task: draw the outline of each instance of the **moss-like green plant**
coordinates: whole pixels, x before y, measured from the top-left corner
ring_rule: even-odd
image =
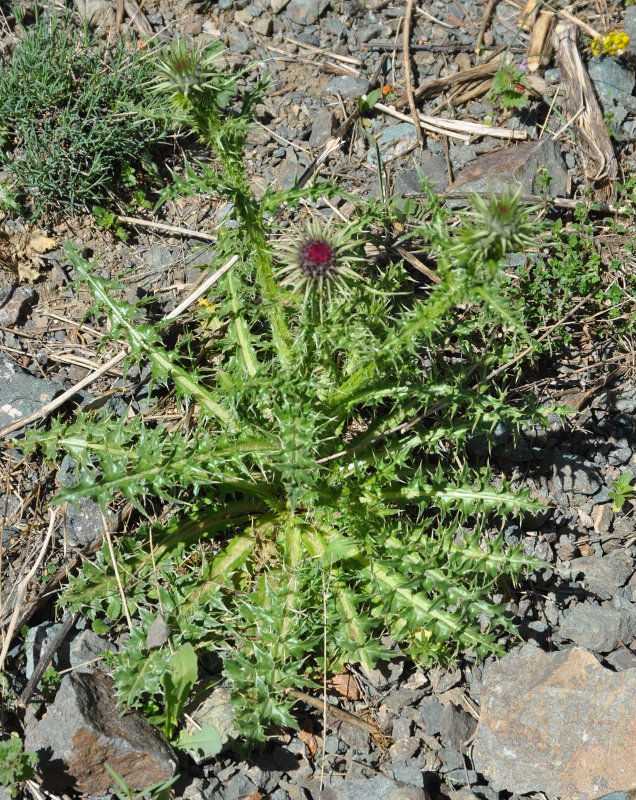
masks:
[[[40,15],[33,26],[23,26],[10,61],[0,63],[0,164],[11,177],[12,188],[26,210],[36,216],[45,211],[64,209],[71,212],[103,201],[119,179],[123,165],[139,163],[146,149],[161,137],[161,129],[154,121],[141,119],[131,111],[131,106],[143,101],[152,106],[142,85],[148,80],[150,64],[144,64],[135,50],[126,51],[123,42],[110,50],[99,48],[86,30],[79,31],[68,17]]]
[[[487,434],[499,423],[513,430],[535,415],[533,409],[511,407],[498,388],[478,381],[498,358],[496,350],[479,354],[472,345],[517,322],[498,292],[497,271],[509,251],[533,233],[515,198],[510,196],[503,226],[499,197],[477,207],[473,216],[454,229],[433,193],[417,213],[415,234],[431,250],[442,282],[429,290],[411,282],[402,264],[366,258],[363,244],[373,238],[380,246],[396,211],[389,203],[360,203],[347,226],[314,223],[297,238],[292,256],[300,287],[287,283],[290,249],[277,261],[275,217],[281,209],[335,190],[327,185],[278,192],[270,187],[259,200],[251,193],[239,150],[251,102],[246,97],[227,102],[219,115],[217,85],[202,79],[205,60],[198,75],[200,89],[178,85],[180,124],[192,126],[212,147],[213,164],[188,166],[164,194],[206,191],[233,202],[233,223],[220,235],[214,267],[237,253],[240,261],[223,277],[201,313],[200,327],[170,351],[163,346],[160,327],[140,322],[137,307],[120,300],[120,285],[103,279],[72,245],[66,248],[79,283],[89,288],[98,314],[109,316],[111,336],[125,336],[135,360],[152,365],[157,397],[163,385],[175,387],[180,408],[191,407],[193,425],[174,429],[140,416],[122,419],[80,414],[74,422],[54,421],[49,430],[30,434],[26,447],[40,446],[51,460],[66,452],[78,461],[78,484],[59,493],[59,503],[91,496],[105,507],[118,492],[144,514],[151,497],[171,503],[172,518],[165,526],[147,526],[122,538],[115,554],[130,614],[136,622],[124,651],[115,658],[115,680],[124,699],[173,731],[177,705],[166,696],[166,675],[175,673],[174,659],[190,644],[201,658],[214,652],[232,689],[239,728],[253,740],[262,740],[267,724],[295,725],[286,688],[312,684],[317,675],[353,661],[370,667],[385,652],[380,639],[387,632],[419,663],[447,662],[468,649],[477,658],[502,651],[498,634],[514,630],[504,608],[488,599],[500,579],[516,580],[530,560],[505,546],[498,527],[505,516],[535,506],[526,494],[493,477],[486,464],[473,464],[463,451],[469,434]],[[74,579],[61,602],[90,616],[97,626],[120,619],[124,609],[107,547]],[[146,635],[159,607],[171,631],[170,647],[146,650]],[[476,251],[471,231],[485,231],[485,244]],[[343,270],[344,258],[355,260],[357,280]],[[158,87],[165,92],[166,70],[161,66]],[[486,308],[481,317],[466,310]]]

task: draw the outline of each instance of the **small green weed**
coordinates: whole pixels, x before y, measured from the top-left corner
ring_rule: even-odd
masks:
[[[627,256],[632,247],[628,233],[634,211],[634,197],[630,195],[629,187],[619,187],[621,192],[619,203],[628,216],[600,220],[582,203],[577,206],[569,223],[565,223],[562,215],[551,224],[549,245],[510,272],[505,291],[511,302],[522,315],[528,328],[537,329],[553,324],[568,314],[574,306],[584,298],[590,298],[579,316],[595,315],[594,337],[599,338],[630,332],[634,326],[633,314],[625,313],[625,299],[636,289],[636,276]],[[576,318],[554,330],[546,343],[546,349],[553,350],[570,343],[578,324]],[[603,245],[598,243],[599,233],[604,239],[615,238],[624,257],[621,264],[616,258],[609,261],[603,258]]]
[[[526,104],[528,98],[523,86],[527,70],[524,59],[519,66],[502,64],[494,75],[492,88],[487,99],[497,105],[500,111],[505,111],[510,109],[519,108]]]
[[[213,653],[231,687],[237,726],[251,742],[264,741],[268,725],[296,726],[287,687],[315,686],[320,676],[352,661],[368,667],[387,654],[381,636],[389,633],[418,664],[449,662],[468,649],[476,658],[503,651],[497,636],[515,630],[504,607],[489,599],[501,578],[513,581],[536,562],[505,546],[499,527],[506,516],[535,506],[526,493],[493,476],[486,464],[473,465],[464,450],[469,435],[487,435],[499,423],[516,432],[522,423],[543,418],[532,408],[512,407],[498,387],[481,384],[479,378],[508,354],[477,345],[500,337],[511,347],[528,336],[500,290],[500,269],[508,253],[533,241],[538,231],[511,193],[478,202],[457,228],[432,191],[424,205],[410,205],[408,223],[435,260],[441,283],[429,289],[413,283],[401,262],[367,258],[364,246],[371,241],[381,248],[400,213],[389,200],[359,202],[346,225],[319,221],[287,230],[282,244],[280,212],[337,192],[330,184],[278,191],[270,186],[259,199],[252,193],[242,157],[243,141],[260,87],[250,96],[240,95],[234,79],[217,74],[218,50],[190,52],[177,45],[158,56],[156,94],[165,101],[165,118],[194,131],[212,148],[212,163],[187,164],[159,199],[204,191],[232,204],[232,223],[220,232],[213,269],[239,255],[202,308],[198,329],[184,329],[180,342],[166,350],[161,326],[140,322],[139,307],[122,300],[123,286],[107,280],[69,244],[66,249],[80,287],[89,287],[97,316],[110,318],[109,337],[126,337],[133,360],[153,366],[155,399],[174,386],[180,411],[192,410],[191,424],[170,428],[140,415],[127,419],[81,414],[70,424],[55,419],[48,431],[30,432],[25,449],[39,446],[51,461],[68,452],[78,462],[79,484],[59,492],[58,503],[92,497],[104,507],[119,493],[145,516],[151,497],[170,503],[174,515],[165,525],[149,524],[119,540],[115,559],[126,588],[122,599],[107,546],[74,579],[61,602],[100,623],[120,621],[126,607],[134,622],[126,647],[112,661],[121,699],[144,712],[174,738],[185,699]],[[171,632],[168,646],[147,650],[145,639],[159,607]],[[218,742],[206,732],[201,746],[214,749]]]
[[[613,509],[615,512],[620,511],[624,503],[636,496],[636,490],[631,484],[633,477],[631,473],[626,471],[622,473],[618,480],[612,482],[611,487],[608,493],[613,503]]]
[[[22,742],[18,734],[13,732],[8,739],[0,742],[0,785],[5,786],[11,797],[17,797],[20,790],[19,784],[35,775],[35,766],[38,762],[38,757],[36,753],[24,752]]]
[[[46,210],[66,209],[71,212],[102,202],[119,178],[122,165],[139,163],[145,150],[160,139],[161,129],[153,121],[140,119],[131,109],[138,102],[150,103],[144,87],[149,68],[134,51],[127,51],[121,42],[110,52],[98,47],[87,31],[77,31],[69,17],[40,15],[33,26],[23,27],[10,63],[0,63],[0,116],[4,133],[0,156],[0,164],[11,176],[14,191],[18,193],[26,210],[36,217]]]

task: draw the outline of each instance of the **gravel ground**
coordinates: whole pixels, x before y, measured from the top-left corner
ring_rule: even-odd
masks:
[[[551,417],[548,431],[528,429],[514,445],[502,430],[493,432],[493,464],[533,490],[546,509],[506,528],[505,539],[548,563],[521,587],[501,596],[520,621],[521,646],[499,662],[472,663],[467,657],[451,669],[416,669],[399,655],[369,673],[352,668],[350,683],[336,685],[326,699],[330,709],[349,711],[349,718],[329,711],[325,730],[321,711],[302,701],[298,707],[299,733],[281,730],[264,751],[245,761],[228,749],[215,759],[199,762],[182,757],[174,796],[199,800],[405,799],[504,800],[511,798],[590,800],[607,795],[616,800],[636,798],[636,536],[631,503],[615,513],[608,490],[624,471],[636,478],[636,393],[633,364],[622,349],[585,340],[582,334],[567,351],[517,391],[537,391],[543,401],[566,403],[580,412],[566,419]],[[401,42],[406,6],[318,0],[226,0],[209,4],[149,0],[142,7],[153,30],[166,40],[183,34],[195,42],[224,41],[230,70],[253,61],[256,75],[272,75],[246,155],[254,188],[288,186],[312,164],[360,96],[376,86],[405,87]],[[156,314],[169,311],[210,258],[200,238],[131,223],[128,244],[97,228],[92,217],[45,220],[40,228],[53,241],[45,247],[25,220],[4,220],[4,231],[15,258],[27,255],[35,272],[18,286],[0,270],[4,300],[0,310],[0,428],[13,422],[7,407],[27,414],[86,376],[101,332],[79,324],[86,309],[68,286],[70,275],[60,245],[67,237],[99,255],[103,273],[115,275],[126,264],[131,296],[156,295]],[[420,168],[438,191],[476,185],[485,176],[507,174],[532,195],[538,162],[548,165],[554,197],[581,196],[583,168],[581,153],[566,141],[538,140],[537,101],[505,120],[474,84],[440,82],[420,99],[419,110],[430,116],[505,127],[529,137],[518,164],[505,161],[506,140],[487,135],[458,139],[429,134],[420,148],[413,124],[377,112],[367,132],[377,138],[393,196],[419,191],[416,168]],[[486,9],[481,3],[436,1],[413,11],[410,42],[411,78],[415,89],[484,63],[488,53],[507,50],[516,64],[524,58],[529,34],[517,32],[520,7],[514,2],[496,2],[484,30],[482,57],[473,54]],[[633,163],[634,73],[625,60],[607,58],[589,70],[605,112],[612,111],[619,168],[628,173]],[[319,170],[359,197],[378,194],[377,163],[368,139],[353,130]],[[162,208],[161,225],[211,233],[229,211],[192,199]],[[5,582],[17,580],[27,521],[19,519],[19,505],[9,491],[0,502],[4,515]],[[71,554],[101,536],[101,520],[89,503],[67,511],[65,544]],[[34,750],[74,721],[69,706],[82,715],[82,685],[69,686],[67,695],[50,708],[51,733],[26,725]],[[94,640],[80,622],[71,629],[57,668],[83,663],[111,644]],[[31,623],[28,677],[39,654],[56,631],[45,608]],[[581,17],[601,30],[636,26],[631,6],[624,22],[617,8],[600,18],[595,8],[578,10]],[[52,477],[28,462],[14,475],[23,496],[49,485]],[[86,7],[106,36],[113,19],[115,6],[107,0],[87,0]],[[545,94],[560,81],[553,62],[534,74],[533,83]],[[116,369],[81,395],[86,403],[110,389],[121,376]],[[220,728],[231,725],[222,696],[204,716]],[[476,439],[471,444],[475,460],[486,460],[489,444]],[[80,796],[100,796],[99,783],[87,782]],[[73,465],[62,463],[57,479],[61,484]],[[461,98],[468,88],[476,90],[472,99]]]

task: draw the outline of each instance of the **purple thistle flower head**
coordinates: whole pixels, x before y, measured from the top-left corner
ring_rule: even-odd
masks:
[[[312,220],[306,226],[305,230],[286,237],[286,241],[276,247],[276,255],[282,266],[274,271],[282,286],[293,286],[293,293],[303,292],[305,304],[311,299],[315,299],[321,304],[325,295],[330,302],[335,289],[344,295],[348,294],[349,285],[353,282],[362,280],[361,276],[352,268],[351,263],[363,260],[354,254],[359,243],[352,235],[350,226],[345,226],[338,229],[330,222],[324,225]]]

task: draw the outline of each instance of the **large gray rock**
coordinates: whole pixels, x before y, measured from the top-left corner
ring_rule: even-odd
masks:
[[[634,786],[636,779],[636,669],[615,673],[602,667],[591,653],[577,648],[550,654],[526,645],[487,667],[484,672],[481,699],[481,717],[473,749],[473,759],[476,770],[485,776],[493,790],[525,794],[541,792],[561,800],[594,800],[604,794]]]
[[[37,752],[39,757],[38,769],[42,778],[44,788],[54,793],[71,787],[83,796],[106,794],[114,782],[105,767],[106,762],[136,792],[173,776],[177,767],[177,760],[170,746],[139,713],[133,712],[120,716],[122,709],[117,705],[111,677],[98,673],[76,673],[64,676],[54,702],[43,718],[27,726],[25,737],[25,750]]]
[[[582,572],[584,576],[583,585],[591,592],[601,599],[610,599],[620,587],[625,585],[633,573],[634,569],[634,560],[623,550],[617,550],[606,556],[584,557],[572,559],[570,566],[573,572]]]
[[[402,784],[382,775],[377,775],[369,779],[359,778],[351,779],[332,777],[326,781],[324,788],[320,796],[322,800],[377,800],[381,798],[385,800],[429,800],[428,794],[421,788]],[[317,792],[314,797],[318,797]]]
[[[79,498],[77,505],[68,504],[64,514],[64,518],[67,541],[72,549],[83,548],[101,540],[104,532],[104,522],[99,505],[94,501],[88,498]]]
[[[580,646],[601,654],[608,653],[616,649],[622,640],[627,646],[636,634],[636,611],[590,605],[586,603],[581,603],[576,606],[565,619],[558,630],[557,637],[560,641],[571,641]]]
[[[36,291],[30,287],[13,285],[5,289],[0,289],[0,326],[6,327],[10,328],[17,324],[20,318],[37,302],[38,296]]]
[[[567,492],[588,496],[593,495],[601,488],[602,480],[596,467],[579,456],[574,454],[559,454],[555,460],[553,467],[553,477],[558,489]]]
[[[550,196],[565,196],[567,187],[567,173],[558,144],[550,139],[542,139],[537,142],[526,142],[512,145],[482,156],[467,165],[456,177],[449,190],[460,189],[467,192],[483,192],[491,189],[496,192],[504,185],[516,189],[520,188],[526,194],[537,194],[540,188],[539,170],[544,170],[552,178],[549,190]]]

